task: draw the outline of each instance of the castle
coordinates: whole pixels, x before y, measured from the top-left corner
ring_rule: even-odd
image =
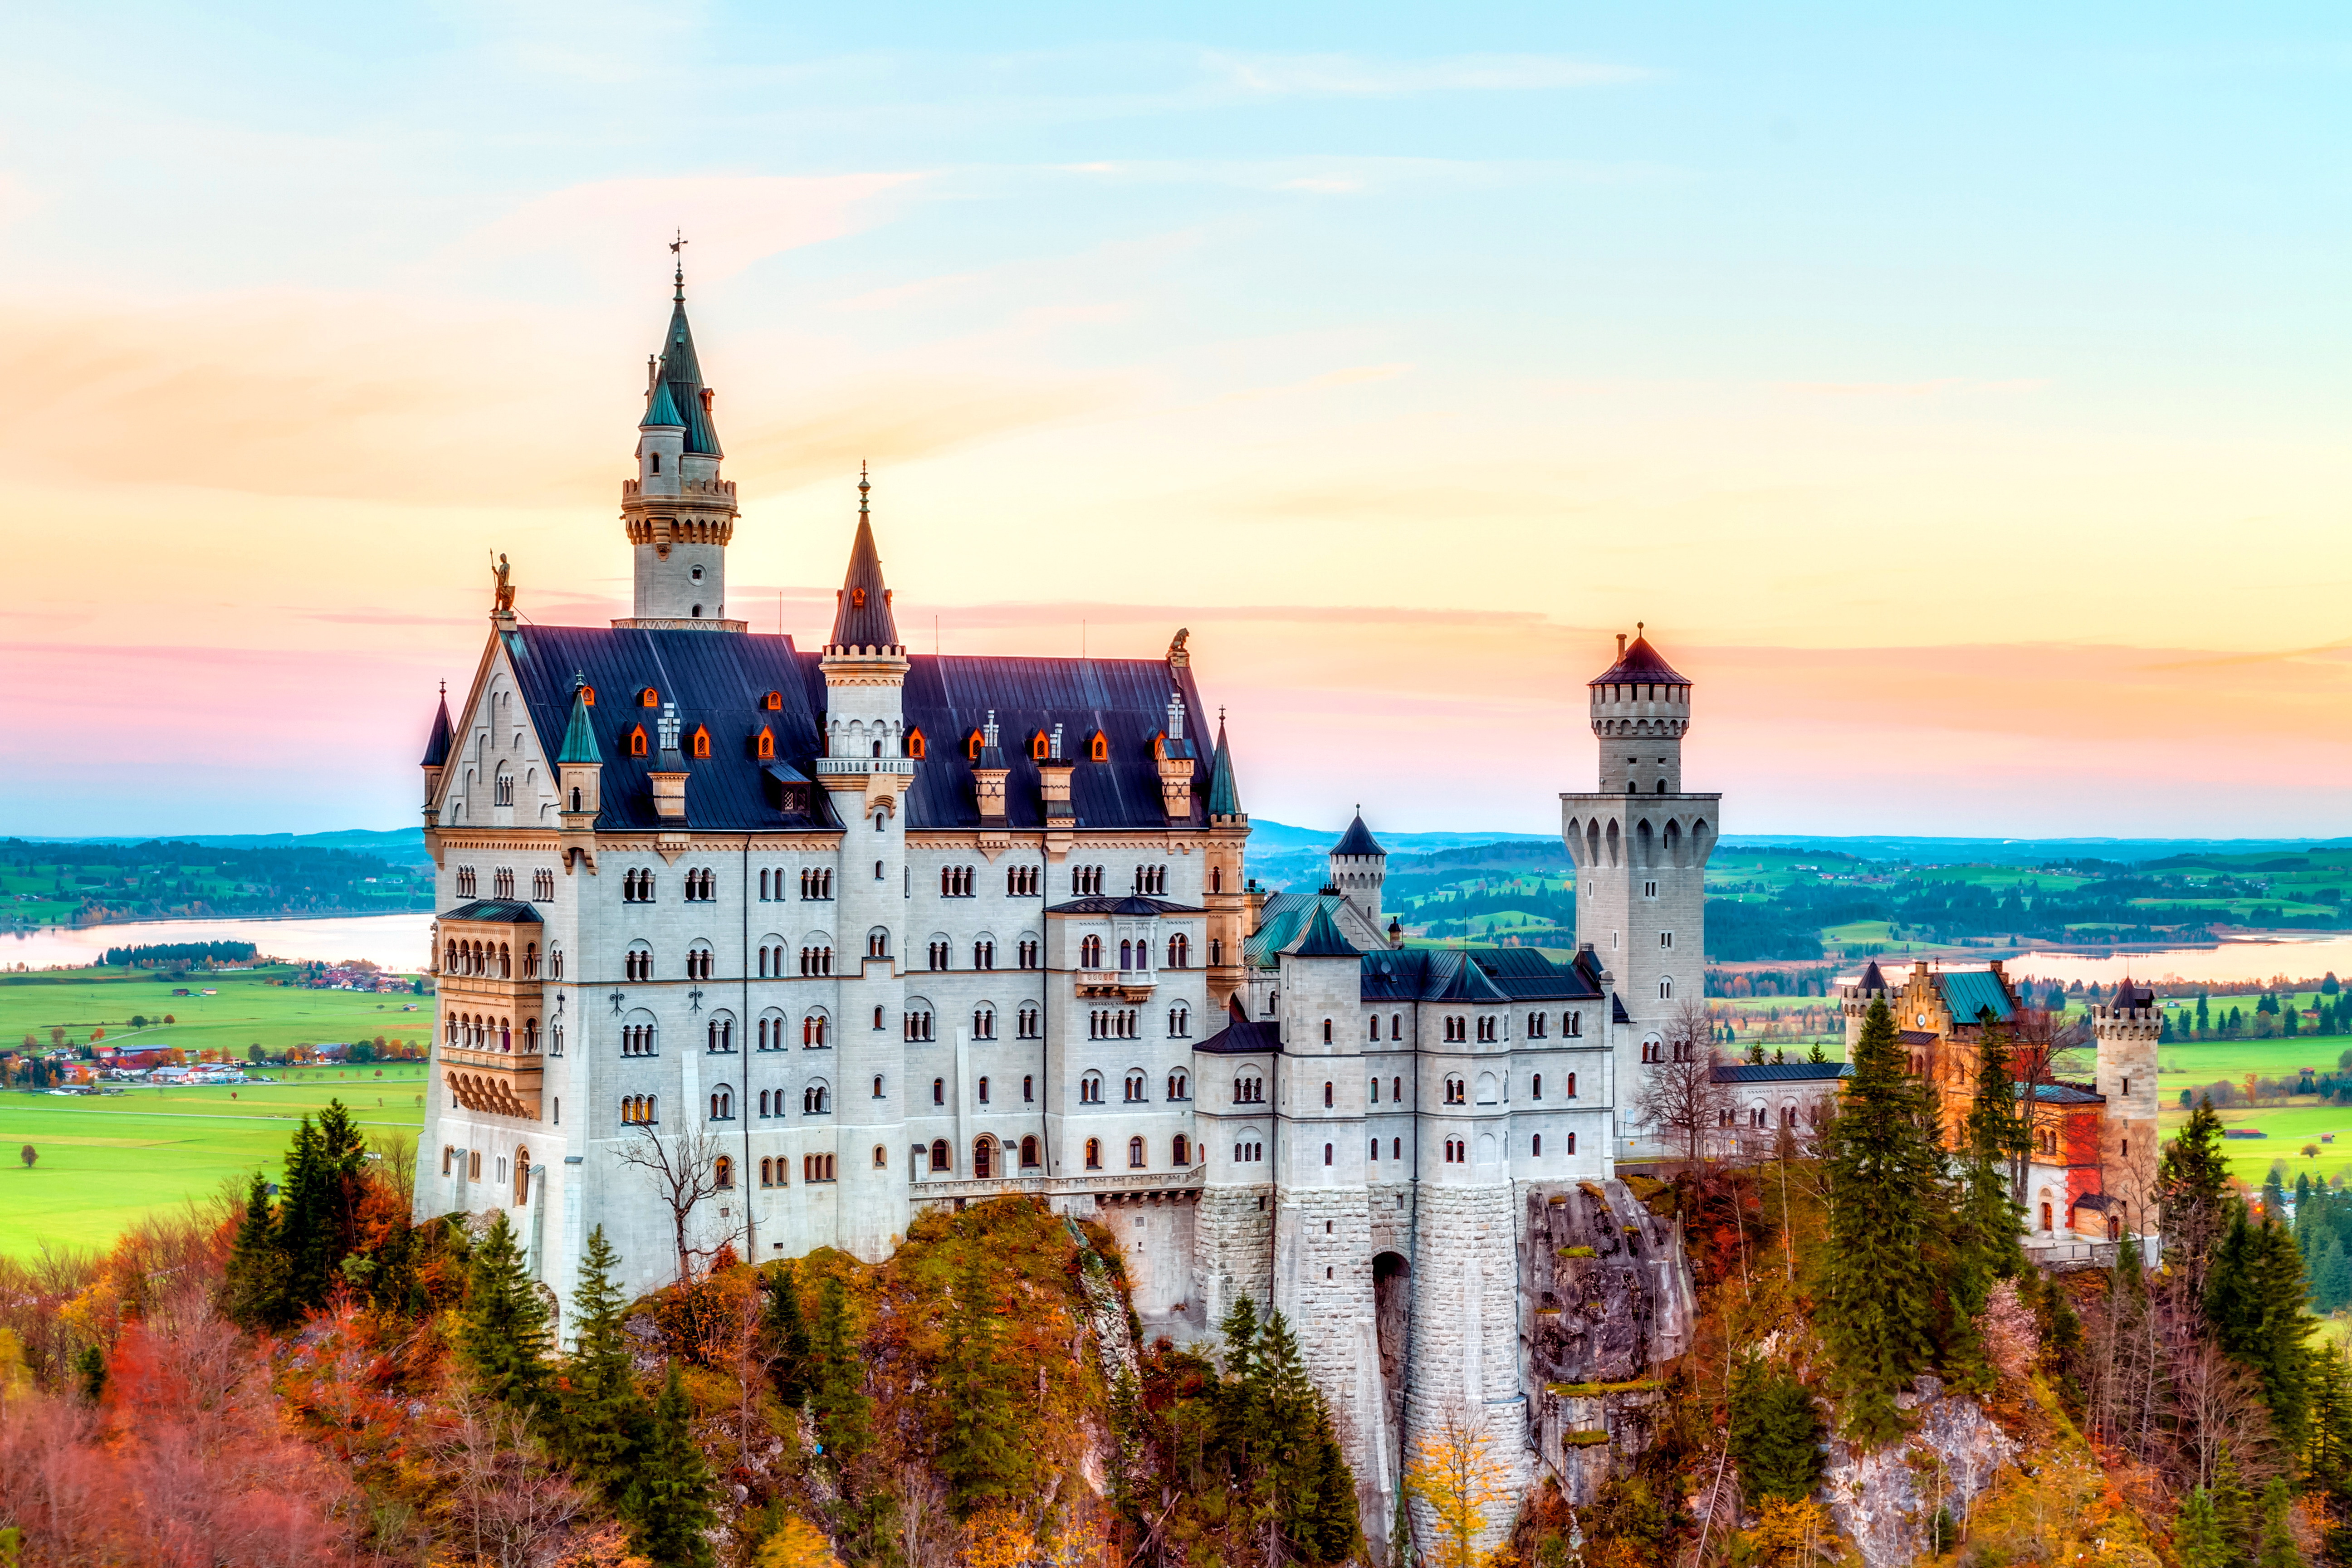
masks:
[[[1322,891],[1266,895],[1244,879],[1249,823],[1223,719],[1213,743],[1182,632],[1158,660],[921,657],[899,636],[865,479],[832,629],[815,651],[730,618],[725,569],[738,513],[678,281],[620,508],[635,559],[634,614],[603,627],[540,626],[517,615],[504,576],[477,671],[454,718],[445,696],[424,759],[425,840],[436,868],[437,1035],[415,1202],[419,1215],[507,1209],[539,1280],[567,1300],[589,1231],[600,1226],[623,1256],[627,1288],[652,1289],[723,1244],[756,1261],[835,1246],[870,1260],[888,1254],[919,1210],[1023,1194],[1107,1225],[1128,1250],[1134,1304],[1149,1333],[1204,1337],[1242,1294],[1287,1314],[1349,1448],[1373,1529],[1384,1531],[1411,1442],[1447,1409],[1473,1411],[1524,1475],[1559,1368],[1636,1364],[1654,1330],[1575,1318],[1607,1292],[1554,1277],[1562,1236],[1669,1286],[1675,1246],[1611,1180],[1640,1076],[1664,1047],[1673,1008],[1701,994],[1705,872],[1720,797],[1683,792],[1679,763],[1691,685],[1638,637],[1589,689],[1600,787],[1560,798],[1579,875],[1578,952],[1559,963],[1532,949],[1408,950],[1381,915],[1386,854],[1359,816],[1335,846]]]

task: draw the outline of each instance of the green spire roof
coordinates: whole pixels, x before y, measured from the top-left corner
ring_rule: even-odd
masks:
[[[679,415],[668,382],[657,382],[646,416],[641,421],[641,428],[659,426],[685,427],[686,420]]]
[[[568,725],[557,759],[559,764],[602,764],[601,752],[593,732],[587,704],[584,681],[577,681]]]
[[[1221,713],[1208,798],[1208,812],[1213,816],[1239,816],[1243,813],[1223,720]]]
[[[1341,958],[1355,959],[1360,956],[1359,950],[1352,946],[1339,931],[1331,917],[1328,904],[1318,901],[1315,907],[1306,931],[1296,947],[1290,950],[1290,956],[1305,958]]]

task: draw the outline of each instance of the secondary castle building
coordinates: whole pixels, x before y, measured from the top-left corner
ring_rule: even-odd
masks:
[[[1642,641],[1593,686],[1603,795],[1570,796],[1569,838],[1593,878],[1579,952],[1406,949],[1381,904],[1387,855],[1360,816],[1335,846],[1320,891],[1264,895],[1244,879],[1248,818],[1223,721],[1210,744],[1184,633],[1153,660],[922,657],[903,643],[864,478],[832,626],[816,647],[751,631],[728,604],[727,552],[740,516],[679,284],[647,389],[620,518],[635,563],[633,615],[593,628],[526,623],[505,588],[463,701],[436,713],[424,762],[425,837],[436,867],[437,1037],[416,1201],[418,1214],[509,1209],[539,1279],[567,1299],[589,1229],[602,1226],[640,1290],[673,1278],[679,1247],[770,1259],[828,1246],[885,1257],[919,1208],[1023,1193],[1102,1221],[1120,1237],[1147,1331],[1195,1337],[1244,1292],[1291,1317],[1365,1484],[1366,1516],[1384,1531],[1411,1438],[1444,1407],[1465,1401],[1526,1463],[1528,1330],[1517,1254],[1532,1206],[1612,1175],[1622,1090],[1679,996],[1698,994],[1703,910],[1696,892],[1718,797],[1681,795],[1675,753],[1690,689]],[[682,1175],[690,1203],[642,1164],[651,1156]]]

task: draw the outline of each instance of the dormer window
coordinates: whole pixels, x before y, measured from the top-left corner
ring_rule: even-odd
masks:
[[[641,725],[633,729],[628,739],[628,754],[634,757],[644,757],[648,754],[647,737],[644,729]]]
[[[866,590],[861,586],[851,589],[851,603],[853,607],[859,608],[865,607],[866,601]]]
[[[1108,749],[1107,739],[1102,732],[1097,731],[1088,742],[1088,756],[1091,761],[1100,763],[1108,760]]]
[[[771,731],[763,726],[755,738],[755,755],[761,760],[770,760],[775,756],[774,740]]]
[[[709,733],[706,727],[698,726],[690,740],[690,754],[697,759],[708,759],[710,754],[710,744]]]
[[[976,761],[983,746],[983,737],[982,731],[976,729],[969,732],[964,746],[967,759]]]
[[[782,704],[781,692],[777,690],[770,690],[763,697],[761,706],[764,710],[772,711],[780,711]]]
[[[583,685],[579,689],[580,696],[584,705],[593,707],[596,702],[596,694],[593,686]]]
[[[641,689],[639,696],[639,705],[646,709],[654,709],[659,707],[659,697],[656,689],[649,686]]]
[[[1038,731],[1033,735],[1030,746],[1030,755],[1034,761],[1044,761],[1049,756],[1049,740],[1044,731]]]
[[[927,740],[919,729],[910,729],[906,739],[906,755],[910,758],[919,760],[927,757]]]

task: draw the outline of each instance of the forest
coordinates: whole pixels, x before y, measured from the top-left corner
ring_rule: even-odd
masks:
[[[232,848],[155,840],[136,844],[0,840],[0,928],[165,918],[388,913],[432,908],[431,876],[363,853],[291,844]]]

